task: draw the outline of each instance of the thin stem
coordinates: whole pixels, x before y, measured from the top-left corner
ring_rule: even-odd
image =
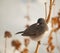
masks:
[[[47,17],[47,3],[45,1],[45,20]]]
[[[53,1],[51,0],[50,1],[49,11],[48,16],[46,20],[46,23],[48,23],[50,19],[52,10],[52,6],[54,2],[54,0]]]
[[[38,52],[40,45],[40,41],[38,41],[37,46],[35,52],[35,53],[39,53]]]
[[[29,9],[30,5],[29,7],[29,2],[28,0],[27,7],[27,16],[29,16]]]
[[[15,53],[15,50],[17,49],[14,49],[13,53]]]
[[[5,53],[6,53],[7,43],[7,38],[5,38]]]

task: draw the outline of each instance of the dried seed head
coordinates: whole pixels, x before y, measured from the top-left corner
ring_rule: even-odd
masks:
[[[51,42],[52,42],[53,37],[51,36],[50,35],[48,42],[49,45],[50,43]]]
[[[17,50],[21,47],[21,42],[20,42],[17,40],[13,40],[12,42],[12,46],[16,48],[14,49],[18,49]]]
[[[53,51],[55,47],[54,45],[51,45],[51,51]]]
[[[10,32],[9,31],[5,31],[4,37],[6,38],[10,38],[12,36]]]
[[[22,53],[28,53],[28,49],[26,48],[25,47]]]

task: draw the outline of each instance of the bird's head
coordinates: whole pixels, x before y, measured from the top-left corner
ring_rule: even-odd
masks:
[[[40,23],[45,23],[45,22],[44,18],[39,18],[37,22],[37,23],[42,24]]]
[[[47,25],[45,20],[43,19],[45,18],[39,18],[37,22],[37,26],[38,25],[44,29],[42,30],[48,30],[48,25]]]

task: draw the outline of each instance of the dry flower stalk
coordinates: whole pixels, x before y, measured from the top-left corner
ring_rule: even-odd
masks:
[[[47,16],[46,23],[50,22],[49,21],[51,16],[52,8],[54,1],[55,0],[50,0],[50,4],[49,9],[48,18]],[[39,44],[38,43],[35,51],[35,53],[38,53]]]
[[[56,32],[60,27],[60,22],[59,17],[55,17],[53,18],[52,19],[52,28],[51,32],[49,36],[48,43],[47,51],[49,52],[49,47],[51,52],[52,51],[53,51],[55,47],[54,46],[52,43],[52,38],[53,40],[52,36],[52,32]],[[55,25],[58,24],[58,27],[57,28],[53,28],[54,24]],[[60,14],[59,13],[59,15],[60,15]]]
[[[25,38],[24,41],[24,45],[27,47],[29,45],[30,41],[28,38]]]
[[[53,19],[52,17],[52,28],[51,32],[49,36],[48,43],[47,51],[49,52],[49,48],[51,52],[52,51],[53,51],[55,47],[52,43],[52,38],[53,40],[52,33],[52,32],[56,32],[60,27],[60,22],[58,17],[54,17]],[[58,24],[58,27],[57,28],[53,28],[54,24],[55,25]]]
[[[24,17],[27,18],[28,22],[30,20],[29,11],[30,6],[30,2],[31,1],[27,0],[28,1],[27,4],[27,16]]]
[[[38,52],[40,45],[40,41],[38,41],[37,46],[35,52],[35,53],[39,53]]]
[[[10,32],[9,31],[5,31],[4,35],[5,41],[5,53],[6,53],[6,49],[7,51],[6,47],[7,49],[7,38],[10,38],[12,36]]]
[[[52,7],[55,1],[54,0],[50,0],[50,4],[49,9],[48,18],[47,16],[46,22],[48,23],[50,19],[52,10]]]
[[[53,52],[55,47],[52,42],[53,39],[52,34],[53,30],[51,30],[48,40],[48,44],[47,51],[51,53]]]
[[[47,2],[43,3],[45,4],[45,20],[47,17]]]

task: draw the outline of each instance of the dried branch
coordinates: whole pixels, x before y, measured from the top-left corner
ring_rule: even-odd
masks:
[[[37,46],[35,52],[36,53],[38,53],[39,48],[41,43],[39,42],[41,41],[38,41]]]
[[[47,16],[46,23],[50,22],[49,21],[51,16],[52,8],[54,1],[54,0],[53,1],[51,0],[50,0],[50,4],[49,9],[48,18]]]

